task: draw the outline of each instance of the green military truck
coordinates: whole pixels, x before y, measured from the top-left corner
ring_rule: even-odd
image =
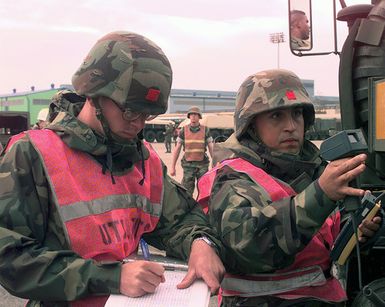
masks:
[[[385,189],[385,123],[384,119],[385,105],[385,0],[372,0],[370,4],[347,5],[344,0],[339,0],[340,8],[337,14],[336,0],[311,1],[313,0],[288,0],[290,29],[290,13],[299,10],[305,13],[310,23],[307,47],[300,47],[290,44],[290,51],[297,56],[316,56],[334,54],[339,55],[339,93],[342,130],[360,129],[368,144],[366,170],[357,181],[357,185],[364,190],[370,190],[374,196],[380,197],[384,203],[383,193]],[[345,306],[385,306],[385,236],[383,231],[376,240],[374,245],[370,252],[363,254],[356,250],[343,267],[348,299]],[[326,27],[318,22],[312,22],[318,18],[320,10],[328,4],[330,9],[330,14],[333,18],[330,35],[321,37],[316,34],[320,27]],[[341,50],[338,50],[337,29],[337,20],[347,23],[349,32]],[[325,38],[330,38],[330,48],[325,47]]]
[[[29,113],[20,111],[21,112],[13,111],[0,111],[0,143],[4,146],[12,136],[29,129],[30,125],[29,117]]]

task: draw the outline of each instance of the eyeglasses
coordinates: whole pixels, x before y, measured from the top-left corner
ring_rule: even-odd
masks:
[[[123,113],[122,114],[123,119],[127,121],[134,121],[140,119],[147,121],[151,120],[157,117],[157,115],[148,114],[146,113],[136,112],[129,109],[121,109]]]

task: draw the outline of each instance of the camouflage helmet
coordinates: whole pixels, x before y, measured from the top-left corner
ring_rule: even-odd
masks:
[[[196,106],[191,106],[193,107],[190,107],[187,113],[187,118],[189,118],[190,114],[198,114],[200,119],[202,119],[202,114],[200,108]]]
[[[110,33],[99,39],[90,51],[72,78],[72,83],[77,94],[82,96],[93,97],[103,96],[112,99],[122,109],[129,109],[133,111],[155,115],[164,113],[167,109],[172,80],[172,70],[169,61],[161,49],[154,43],[148,39],[140,35],[131,32],[120,31]]]
[[[260,72],[250,76],[243,82],[238,91],[236,99],[236,106],[234,114],[235,129],[236,135],[238,139],[245,133],[256,114],[275,109],[288,107],[299,106],[303,107],[305,126],[306,130],[314,123],[315,115],[314,107],[308,94],[298,77],[291,71],[280,69],[274,69]]]

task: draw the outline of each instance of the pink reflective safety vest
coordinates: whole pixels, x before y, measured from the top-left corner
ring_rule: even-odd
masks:
[[[336,214],[327,218],[325,222],[306,247],[296,255],[294,263],[289,267],[283,270],[279,270],[271,274],[265,274],[235,275],[226,274],[224,279],[221,284],[223,296],[242,296],[247,297],[269,295],[276,296],[285,299],[296,299],[304,297],[315,298],[326,301],[333,302],[340,302],[347,299],[345,290],[337,279],[332,276],[327,278],[324,273],[325,271],[329,275],[331,261],[329,255],[330,251],[326,246],[332,246],[340,230],[340,216],[338,212]],[[199,194],[198,201],[207,211],[207,206],[213,184],[217,171],[224,166],[228,166],[238,172],[246,173],[250,177],[268,193],[272,201],[275,201],[295,195],[295,191],[288,185],[281,181],[275,179],[264,171],[247,161],[239,158],[224,161],[200,178],[198,185]]]
[[[10,138],[4,148],[5,153],[6,152],[9,151],[10,147],[19,140],[23,138],[24,136],[25,138],[26,132],[25,130],[24,132],[20,132],[20,133],[15,135]]]
[[[141,161],[137,162],[128,174],[114,177],[116,184],[112,183],[110,176],[103,174],[99,163],[86,153],[69,148],[53,131],[44,129],[26,132],[41,158],[55,199],[55,205],[63,222],[63,228],[71,249],[85,259],[91,258],[97,261],[113,260],[120,261],[135,251],[143,233],[153,232],[158,222],[162,210],[163,174],[161,160],[150,146],[146,144],[151,156],[145,161],[146,175],[143,185],[138,184],[142,177]],[[101,297],[90,297],[71,303],[71,306],[104,306],[108,296]]]

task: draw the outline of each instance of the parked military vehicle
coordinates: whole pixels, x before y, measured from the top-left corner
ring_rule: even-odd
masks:
[[[0,111],[0,143],[4,146],[12,136],[29,129],[30,125],[29,118],[29,112],[4,111]]]
[[[203,114],[202,118],[200,121],[201,124],[208,127],[210,129],[210,133],[215,143],[216,142],[222,142],[226,140],[234,131],[234,123],[233,112],[221,112],[217,113],[209,113]],[[189,124],[190,120],[186,118],[184,121],[179,124],[179,128]]]
[[[143,132],[143,136],[146,141],[151,142],[164,142],[165,136],[165,132],[167,128],[167,125],[173,125],[176,129],[179,124],[186,118],[185,114],[177,113],[167,113],[165,114],[158,115],[155,119],[150,121],[146,121],[145,126]]]
[[[165,113],[157,116],[157,119],[167,120],[171,120],[172,121],[177,125],[178,125],[183,121],[185,120],[186,116],[186,114],[184,113]]]
[[[314,124],[306,133],[306,138],[310,140],[324,140],[335,134],[342,129],[341,122],[340,114],[336,112],[333,108],[329,110],[316,110],[316,116]]]
[[[161,119],[155,118],[154,120],[148,121],[145,122],[145,126],[143,130],[143,136],[146,141],[151,142],[157,141],[158,142],[164,142],[167,125],[175,125],[175,122],[170,120]]]
[[[316,117],[315,120],[314,124],[306,133],[306,138],[310,140],[324,140],[335,134],[336,132],[341,130],[341,123],[340,119],[336,118],[325,119],[319,118]]]
[[[291,10],[300,10],[305,12],[310,22],[310,33],[306,48],[298,47],[290,43],[290,49],[295,56],[313,56],[335,54],[340,56],[339,75],[339,89],[341,120],[341,130],[361,129],[369,147],[366,172],[359,178],[358,186],[366,190],[370,190],[375,196],[379,196],[385,189],[385,123],[383,116],[385,108],[385,0],[372,0],[370,4],[363,4],[347,6],[344,0],[340,0],[341,10],[337,13],[336,1],[289,0],[289,18]],[[383,234],[378,239],[368,255],[357,257],[351,257],[346,267],[347,279],[348,306],[385,306],[385,238]],[[334,50],[323,51],[318,48],[317,41],[322,41],[320,37],[313,36],[318,25],[313,23],[313,12],[317,11],[315,5],[322,3],[332,3],[330,13],[333,18],[333,27],[330,36],[334,42]],[[349,32],[341,51],[338,50],[336,20],[348,22]]]

